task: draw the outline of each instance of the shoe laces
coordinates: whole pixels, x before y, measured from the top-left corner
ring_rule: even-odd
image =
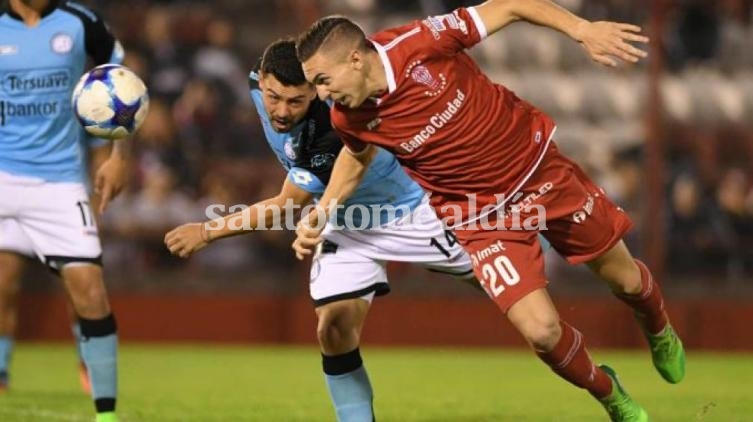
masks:
[[[637,417],[632,406],[630,406],[630,400],[628,396],[621,392],[619,395],[609,402],[606,406],[607,411],[613,421],[627,421],[632,420]]]
[[[654,338],[652,349],[655,351],[667,356],[672,354],[676,343],[676,337],[673,331],[670,331],[664,335],[659,336]]]

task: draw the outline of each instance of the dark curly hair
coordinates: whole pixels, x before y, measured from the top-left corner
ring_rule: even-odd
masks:
[[[279,82],[285,86],[298,86],[307,82],[302,68],[301,62],[297,59],[295,41],[291,38],[285,38],[276,41],[268,46],[263,53],[260,69],[263,74],[273,75]]]

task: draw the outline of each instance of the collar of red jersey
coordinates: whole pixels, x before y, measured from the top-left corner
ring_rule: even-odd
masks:
[[[387,81],[388,85],[388,94],[393,93],[396,89],[396,82],[394,73],[393,68],[386,50],[382,45],[373,40],[370,40],[372,44],[376,50],[380,58],[384,68]],[[382,102],[386,96],[381,96],[383,97],[377,99],[377,103]]]

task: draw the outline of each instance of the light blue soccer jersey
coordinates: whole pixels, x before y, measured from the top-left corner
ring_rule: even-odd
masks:
[[[253,71],[250,76],[251,97],[262,123],[265,136],[271,148],[283,166],[288,172],[288,179],[297,186],[313,195],[318,200],[324,192],[329,181],[334,162],[343,145],[331,126],[329,105],[317,99],[313,101],[305,118],[288,133],[280,133],[274,130],[262,102],[262,93],[258,86],[258,75]],[[349,227],[371,228],[388,223],[390,219],[404,215],[405,211],[413,211],[421,201],[425,193],[402,169],[394,156],[380,148],[358,189],[346,202],[337,215],[338,225],[353,224]],[[403,211],[391,215],[387,212],[381,212],[378,221],[362,221],[362,213],[365,208],[369,212],[375,207],[391,206]]]
[[[54,182],[82,182],[85,167],[81,147],[88,144],[85,133],[73,115],[71,104],[72,91],[85,68],[89,56],[95,65],[106,63],[121,63],[123,58],[123,49],[97,14],[79,4],[63,1],[52,1],[36,27],[27,27],[18,15],[8,8],[0,11],[0,171],[25,176],[35,177]]]

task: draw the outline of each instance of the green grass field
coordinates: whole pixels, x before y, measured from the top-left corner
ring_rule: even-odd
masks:
[[[127,345],[121,348],[121,373],[119,411],[122,421],[331,421],[333,416],[321,376],[318,351],[314,348],[268,347],[219,347],[212,345],[176,346],[143,346]],[[606,415],[590,396],[558,379],[528,352],[516,351],[445,349],[383,349],[366,347],[363,353],[376,392],[375,407],[379,421],[604,421]],[[595,351],[594,358],[615,367],[631,394],[645,406],[654,421],[753,421],[753,355],[690,353],[688,357],[688,377],[681,385],[667,385],[653,371],[646,352],[610,353]],[[12,390],[0,398],[0,421],[93,421],[91,404],[78,388],[75,358],[72,345],[19,345],[14,356]]]

